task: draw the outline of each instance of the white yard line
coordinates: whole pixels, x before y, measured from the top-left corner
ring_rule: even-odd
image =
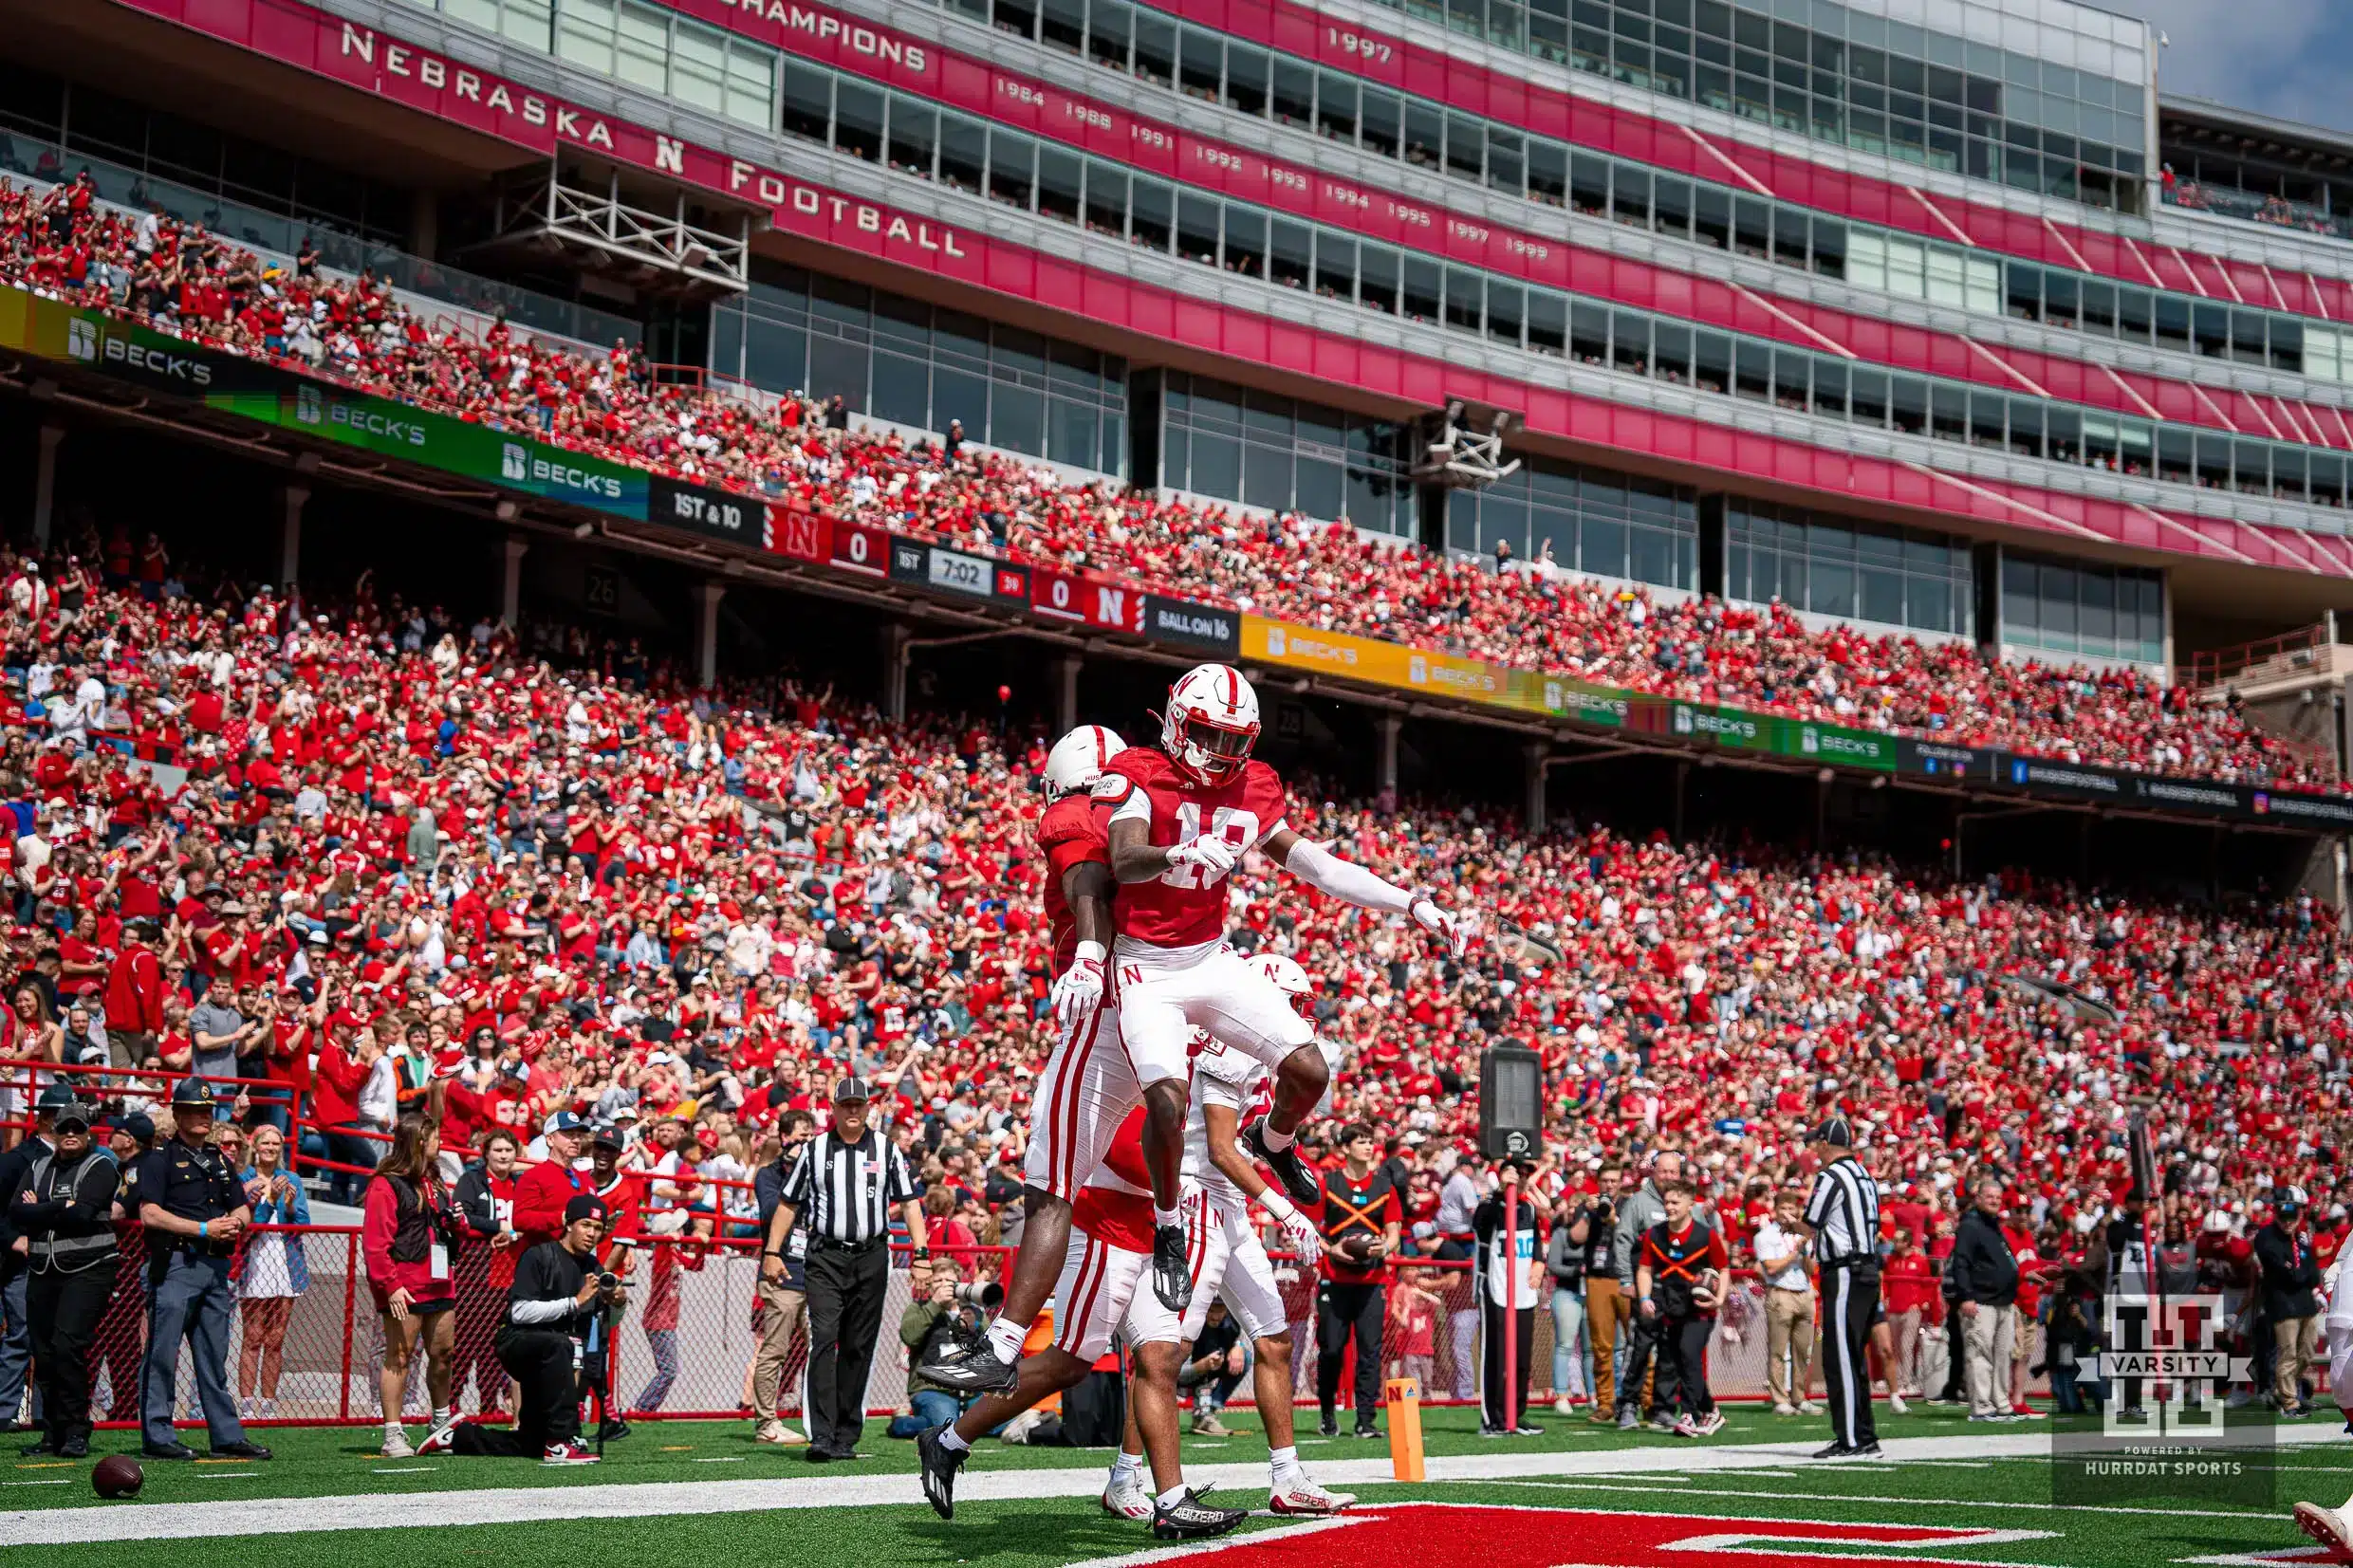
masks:
[[[892,1475],[751,1478],[732,1481],[597,1484],[113,1505],[0,1512],[0,1547],[344,1531],[883,1505],[920,1505],[915,1476]],[[1426,1475],[1432,1483],[1519,1482],[1656,1493],[1656,1485],[1615,1487],[1603,1479],[1803,1471],[1811,1444],[1780,1443],[1702,1448],[1689,1445],[1606,1452],[1531,1453],[1498,1450],[1429,1459]],[[1091,1466],[967,1474],[958,1489],[959,1502],[989,1502],[1094,1497],[1102,1485],[1102,1467]],[[1887,1441],[1888,1463],[2035,1457],[2046,1452],[2047,1434],[1973,1435]],[[1206,1488],[1263,1491],[1267,1473],[1263,1461],[1190,1467],[1189,1479]],[[1335,1487],[1391,1484],[1391,1463],[1384,1457],[1321,1462],[1317,1479]],[[2018,1509],[2048,1505],[1833,1494],[1820,1501]],[[2286,1447],[2337,1441],[2339,1433],[2316,1428],[2279,1433]],[[1806,1499],[1784,1491],[1690,1490],[1687,1495]],[[2191,1516],[2179,1509],[2093,1508],[2082,1511]],[[2214,1518],[2266,1517],[2259,1513],[2213,1513]],[[197,1472],[240,1479],[258,1472]]]

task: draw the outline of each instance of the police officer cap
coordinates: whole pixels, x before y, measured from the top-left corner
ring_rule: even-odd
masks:
[[[200,1079],[190,1078],[179,1080],[174,1088],[170,1103],[175,1109],[200,1108],[210,1111],[216,1110],[217,1100],[214,1089]]]
[[[54,1082],[42,1089],[37,1101],[37,1110],[44,1113],[53,1113],[77,1103],[77,1095],[73,1086],[64,1082]]]

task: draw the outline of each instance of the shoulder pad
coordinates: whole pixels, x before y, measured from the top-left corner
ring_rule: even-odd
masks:
[[[1115,804],[1124,800],[1135,786],[1135,781],[1106,770],[1089,789],[1089,800],[1098,802]]]

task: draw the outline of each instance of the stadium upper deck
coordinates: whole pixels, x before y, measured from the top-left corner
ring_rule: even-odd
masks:
[[[850,411],[1167,489],[1331,519],[1447,548],[1551,559],[1564,568],[2047,657],[2174,670],[2196,653],[2353,610],[2353,542],[2344,538],[2353,446],[2353,249],[2196,211],[2162,170],[2153,50],[2143,24],[2057,0],[1996,7],[1635,0],[1301,8],[1285,0],[966,0],[888,8],[874,0],[112,0],[60,11],[8,0],[14,69],[0,95],[20,168],[105,166],[127,196],[170,199],[261,244],[343,231],[431,293],[452,263],[562,301],[509,292],[585,332],[638,323],[658,359],[768,389],[843,395]]]

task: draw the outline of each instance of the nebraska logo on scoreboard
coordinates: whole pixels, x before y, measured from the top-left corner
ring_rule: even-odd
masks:
[[[1039,567],[1030,572],[1030,605],[1040,617],[1087,625],[1096,629],[1142,636],[1146,631],[1146,596],[1139,589]]]
[[[1854,1568],[1855,1563],[1902,1561],[1917,1568],[1971,1568],[1966,1560],[1919,1554],[1932,1547],[1977,1552],[1988,1546],[2052,1538],[2049,1531],[1719,1518],[1558,1509],[1400,1503],[1185,1551],[1185,1559],[1217,1568],[1292,1568],[1310,1560],[1346,1562],[1353,1568],[1426,1568],[1436,1541],[1445,1541],[1448,1555],[1490,1568],[1555,1568],[1566,1561],[1583,1568],[1691,1568],[1711,1560],[1736,1560],[1746,1568]],[[1078,1568],[1123,1568],[1167,1556],[1165,1550],[1082,1563]],[[1300,1538],[1312,1533],[1332,1538],[1303,1552]]]

